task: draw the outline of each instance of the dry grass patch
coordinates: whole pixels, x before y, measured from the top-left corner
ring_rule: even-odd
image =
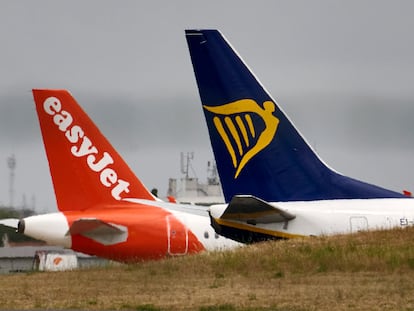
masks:
[[[414,308],[414,281],[414,228],[387,231],[369,232],[350,235],[261,243],[226,252],[212,252],[151,262],[144,262],[132,265],[114,265],[102,268],[65,272],[4,275],[0,286],[0,306],[4,309],[71,309],[96,310],[293,310],[405,310]]]

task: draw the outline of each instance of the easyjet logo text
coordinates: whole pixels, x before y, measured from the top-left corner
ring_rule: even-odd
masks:
[[[109,152],[100,152],[91,140],[85,134],[81,126],[75,124],[72,115],[68,112],[62,109],[61,101],[55,97],[49,97],[44,101],[43,106],[44,111],[49,115],[53,117],[53,122],[61,132],[63,132],[66,138],[72,145],[70,149],[72,156],[79,158],[86,158],[86,162],[90,170],[99,174],[100,183],[104,186],[111,189],[111,194],[114,199],[121,200],[121,194],[124,192],[129,193],[129,184],[128,182],[118,178],[118,175],[116,171],[108,166],[115,163]]]

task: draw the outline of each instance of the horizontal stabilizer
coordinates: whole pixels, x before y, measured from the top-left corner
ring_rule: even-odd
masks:
[[[75,221],[71,226],[69,230],[65,235],[73,235],[77,234],[82,235],[104,245],[111,245],[127,241],[128,233],[127,228],[122,226],[109,223],[103,221],[95,218],[82,218]]]
[[[222,219],[229,220],[245,221],[250,224],[282,222],[286,222],[295,218],[296,216],[280,209],[256,197],[249,195],[238,195],[234,196],[227,208],[224,212],[220,218]]]
[[[1,219],[0,221],[0,225],[2,225],[16,229],[18,228],[19,219],[9,218],[7,219]]]

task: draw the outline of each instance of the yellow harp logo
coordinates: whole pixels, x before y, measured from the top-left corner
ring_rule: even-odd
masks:
[[[237,101],[219,106],[202,106],[207,110],[215,114],[213,118],[213,122],[227,149],[231,157],[233,165],[236,170],[234,178],[236,179],[244,167],[252,158],[269,145],[276,133],[279,121],[273,114],[275,110],[275,104],[271,101],[267,101],[263,103],[263,108],[253,100],[249,99],[243,99]],[[261,133],[256,133],[255,127],[252,120],[251,114],[256,114],[263,120],[265,127]]]

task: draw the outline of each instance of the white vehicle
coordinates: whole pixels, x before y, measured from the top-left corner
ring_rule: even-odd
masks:
[[[72,253],[60,252],[52,251],[54,252],[48,251],[37,251],[35,254],[33,264],[33,270],[40,271],[61,271],[72,270],[78,268],[78,260],[76,254]]]

